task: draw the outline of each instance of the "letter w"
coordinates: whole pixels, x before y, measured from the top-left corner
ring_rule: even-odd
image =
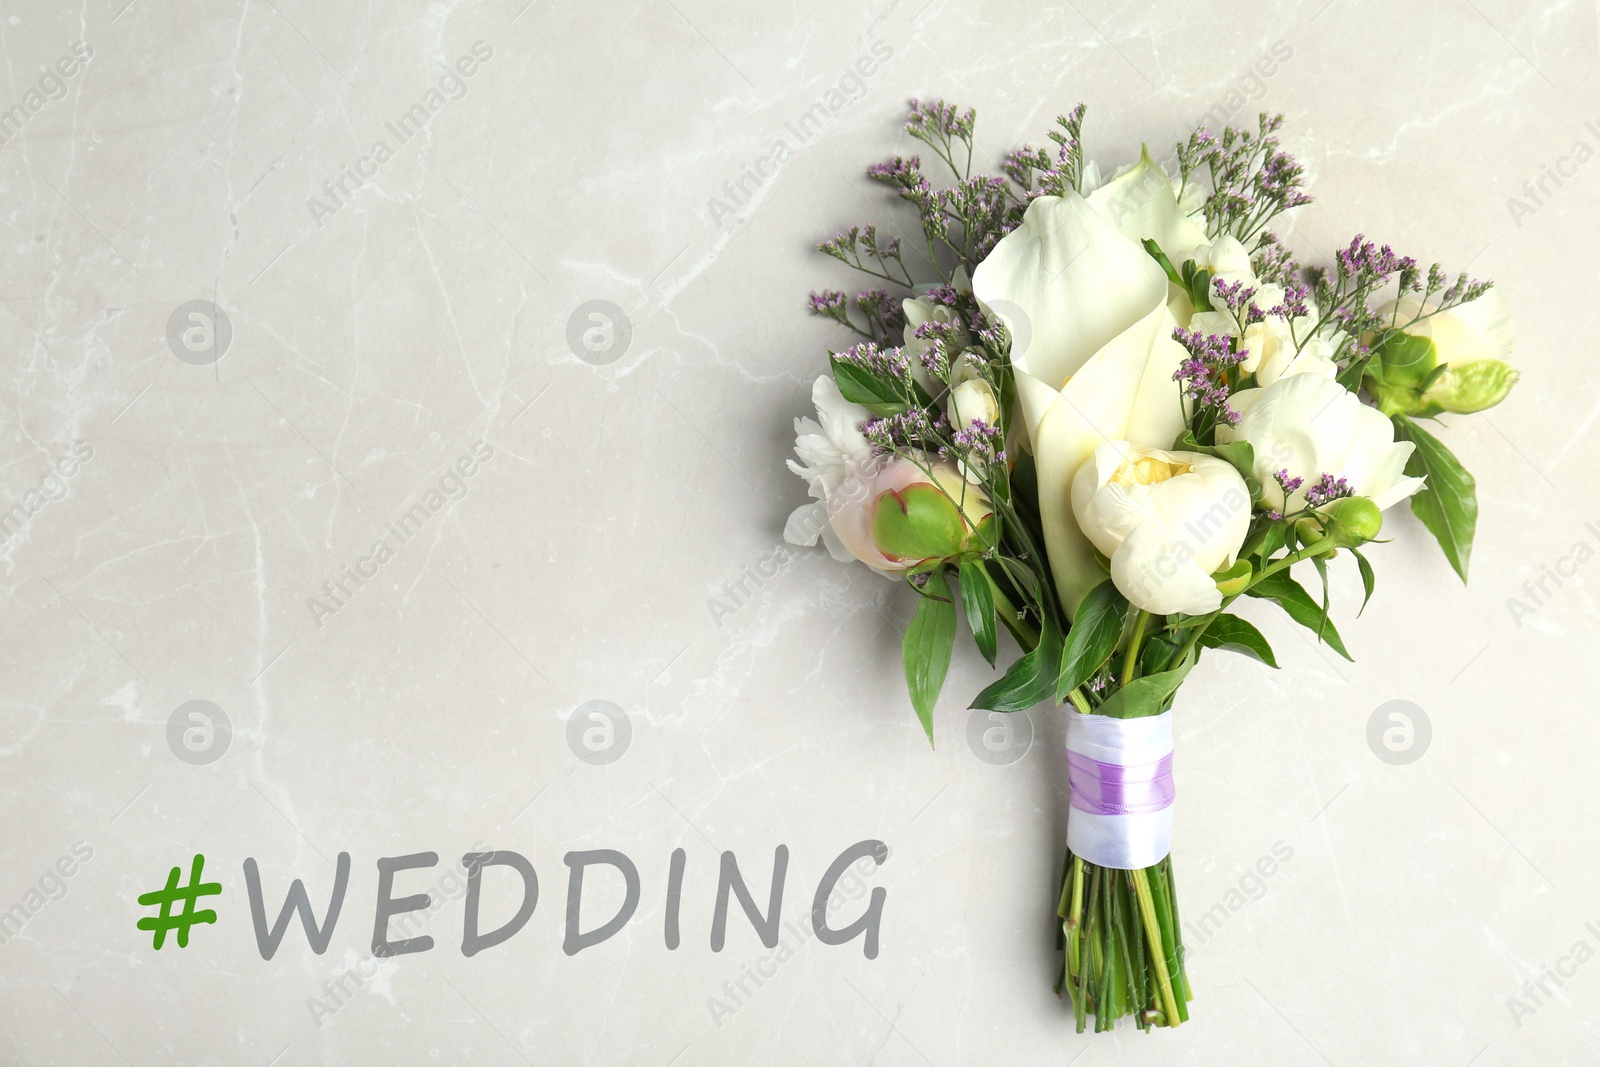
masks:
[[[315,954],[322,955],[326,950],[337,922],[349,879],[350,855],[343,852],[338,855],[334,885],[324,924],[318,929],[306,889],[298,878],[293,881],[273,929],[268,930],[258,867],[254,858],[245,858],[243,866],[258,949],[264,960],[271,960],[279,947],[294,913],[298,911],[309,944]]]

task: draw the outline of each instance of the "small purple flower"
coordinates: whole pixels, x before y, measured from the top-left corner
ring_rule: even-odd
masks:
[[[1303,285],[1296,285],[1285,288],[1283,302],[1267,310],[1267,315],[1287,320],[1310,315],[1309,299],[1310,293],[1309,288]]]
[[[842,310],[845,304],[846,296],[845,292],[834,290],[810,293],[809,304],[810,309],[814,314],[827,315],[832,315]]]
[[[1173,380],[1183,383],[1183,394],[1196,402],[1198,408],[1214,410],[1217,420],[1230,426],[1238,424],[1239,416],[1227,403],[1230,393],[1227,381],[1227,371],[1248,356],[1248,350],[1233,351],[1233,338],[1220,334],[1203,334],[1198,331],[1178,327],[1172,335],[1190,353],[1174,373]]]
[[[1217,296],[1222,299],[1227,308],[1237,312],[1250,302],[1256,294],[1257,290],[1251,287],[1246,287],[1242,281],[1227,282],[1222,278],[1213,278],[1213,289]]]
[[[1354,496],[1354,490],[1343,477],[1336,477],[1329,473],[1323,473],[1318,481],[1306,493],[1306,503],[1314,509],[1338,499]]]
[[[903,349],[898,347],[883,348],[871,341],[860,343],[835,354],[835,358],[840,362],[858,366],[872,373],[892,378],[903,378],[909,370],[910,361]]]
[[[906,412],[889,416],[871,418],[862,422],[859,427],[863,434],[879,453],[891,453],[908,448],[935,448],[939,440],[950,437],[950,426],[943,412],[930,419],[925,409],[915,408]]]

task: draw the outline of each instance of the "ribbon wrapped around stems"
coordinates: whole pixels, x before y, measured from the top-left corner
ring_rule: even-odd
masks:
[[[1067,841],[1071,852],[1086,862],[1109,868],[1132,870],[1153,866],[1170,852],[1174,797],[1172,711],[1153,716],[1124,719],[1092,714],[1067,715],[1067,752],[1070,798]]]

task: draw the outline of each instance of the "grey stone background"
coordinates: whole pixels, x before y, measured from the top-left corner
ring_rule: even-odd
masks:
[[[1594,234],[1600,222],[1600,26],[1593,3],[1322,1],[1253,6],[892,0],[767,6],[709,0],[564,5],[538,0],[390,5],[95,0],[78,7],[8,2],[0,19],[0,143],[1,512],[11,517],[0,553],[0,904],[17,927],[0,946],[0,1060],[23,1064],[798,1063],[1587,1064],[1600,1060],[1600,913],[1593,685],[1596,415]],[[1284,670],[1213,655],[1186,685],[1178,713],[1178,877],[1198,998],[1179,1032],[1078,1036],[1053,993],[1049,912],[1066,812],[1058,713],[1034,709],[1022,753],[974,750],[965,704],[990,673],[970,648],[958,653],[930,752],[902,692],[897,648],[911,600],[863,569],[782,550],[781,522],[805,491],[782,465],[833,331],[801,312],[809,288],[848,283],[810,244],[851,221],[907,224],[864,166],[914,146],[897,125],[913,94],[974,105],[986,164],[1084,100],[1090,152],[1107,169],[1180,138],[1205,114],[1282,110],[1317,197],[1284,235],[1311,262],[1359,232],[1503,283],[1517,316],[1523,381],[1509,403],[1444,435],[1478,477],[1482,510],[1471,587],[1463,588],[1408,514],[1375,552],[1380,592],[1359,623],[1354,568],[1335,567],[1339,618],[1357,662],[1337,660],[1279,617],[1258,611]],[[851,883],[844,916],[885,888],[881,955],[786,934],[781,964],[735,911],[723,952],[708,948],[719,852],[734,851],[763,904],[775,847],[791,851],[783,916],[801,930],[821,872],[851,843],[881,838],[891,858]],[[522,933],[471,959],[460,954],[459,856],[484,845],[526,854],[540,875],[540,904]],[[638,914],[617,936],[572,958],[561,953],[569,850],[626,852],[643,880]],[[312,954],[297,924],[270,963],[257,953],[241,869],[256,858],[273,915],[296,877],[322,910],[339,852],[352,855],[351,888],[326,955]],[[429,953],[370,959],[377,858],[426,851],[440,866],[398,876],[396,892],[434,895]],[[199,852],[224,889],[187,948],[153,950],[135,899]],[[1386,705],[1426,717],[1427,747],[1405,762],[1369,746],[1369,722]],[[663,945],[668,861],[686,850],[681,947]],[[458,99],[428,95],[476,41],[486,50]],[[420,503],[425,513],[389,559],[363,564],[387,529]],[[732,203],[725,188],[783,143],[785,159]],[[584,903],[602,918],[621,901],[618,883],[595,877]],[[485,889],[485,926],[512,913],[515,895]],[[1279,42],[1293,53],[1265,78],[1255,64]]]

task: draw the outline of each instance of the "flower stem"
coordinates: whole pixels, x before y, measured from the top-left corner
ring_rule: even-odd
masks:
[[[1190,634],[1176,659],[1181,664],[1194,649],[1208,628],[1232,602],[1265,579],[1305,559],[1331,552],[1333,548],[1329,546],[1308,545],[1269,564],[1252,577],[1245,590],[1224,599],[1222,605],[1190,629]]]
[[[1016,639],[1024,652],[1031,652],[1039,642],[1039,632],[1023,618],[1018,617],[1019,613],[1012,602],[999,587],[992,577],[985,572],[984,577],[988,580],[1000,620]]]
[[[1160,990],[1167,1026],[1174,1027],[1180,1025],[1180,1019],[1164,952],[1162,932],[1157,916],[1146,869],[1130,872],[1146,932],[1146,940]]]
[[[1137,615],[1126,656],[1121,685],[1126,686],[1133,680],[1137,666],[1139,648],[1143,639],[1150,615],[1148,611],[1140,610]]]

